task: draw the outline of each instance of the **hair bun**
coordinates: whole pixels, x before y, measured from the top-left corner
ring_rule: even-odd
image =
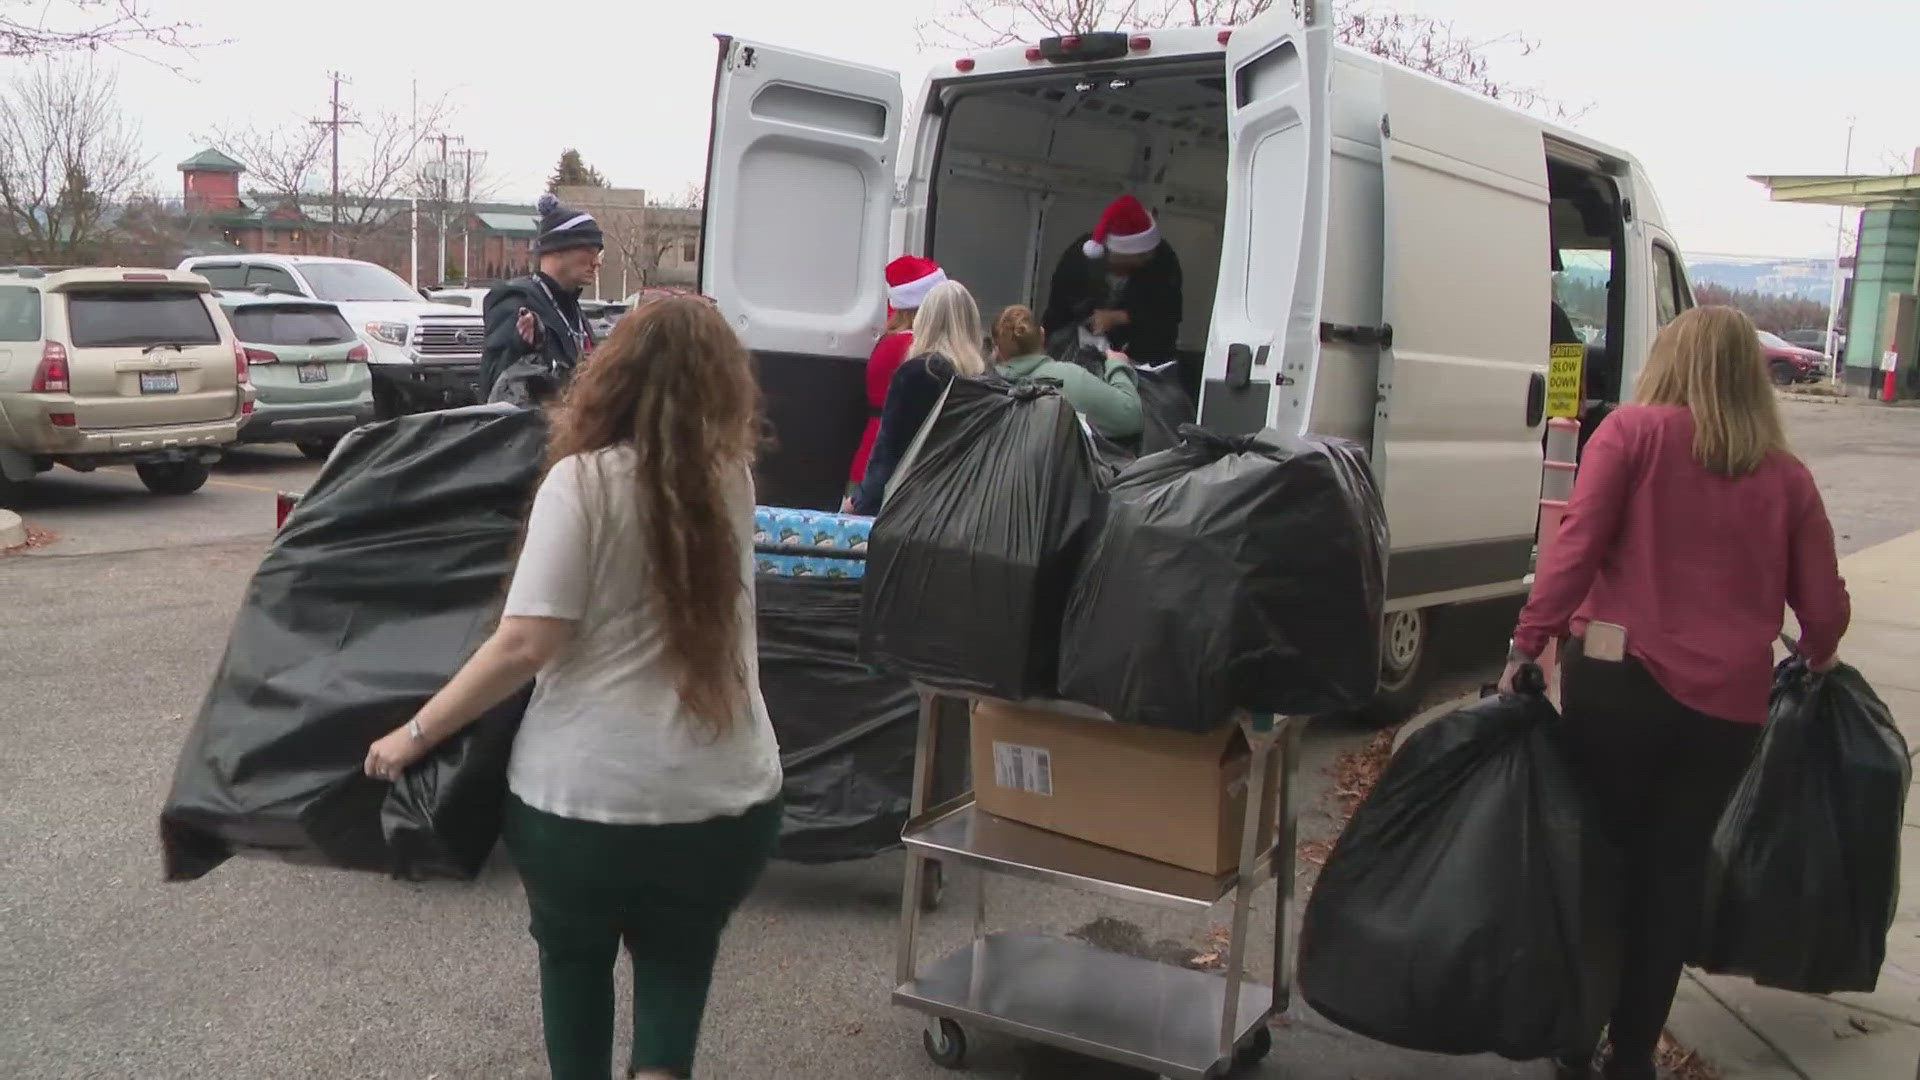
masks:
[[[537,212],[542,216],[554,213],[561,206],[557,195],[548,191],[540,196],[535,205]]]

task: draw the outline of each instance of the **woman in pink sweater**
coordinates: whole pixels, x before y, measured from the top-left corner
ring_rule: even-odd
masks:
[[[1561,692],[1570,746],[1593,785],[1603,819],[1625,855],[1621,984],[1612,1017],[1607,1080],[1654,1080],[1653,1057],[1683,966],[1695,950],[1711,831],[1750,757],[1767,714],[1773,648],[1789,605],[1799,619],[1801,652],[1817,671],[1830,668],[1850,617],[1850,600],[1838,570],[1832,529],[1809,470],[1789,452],[1754,325],[1735,309],[1707,306],[1684,313],[1659,334],[1639,383],[1636,403],[1617,410],[1599,427],[1584,452],[1569,509],[1518,623],[1503,687],[1552,640],[1565,639]],[[1588,1063],[1571,1057],[1560,1064],[1562,1077],[1587,1077]]]

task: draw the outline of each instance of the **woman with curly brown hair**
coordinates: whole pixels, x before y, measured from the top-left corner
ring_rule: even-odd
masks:
[[[604,1080],[611,1072],[614,960],[623,941],[634,970],[634,1043],[628,1076],[688,1077],[721,931],[762,870],[777,837],[782,766],[757,679],[751,562],[754,495],[750,469],[759,435],[758,392],[748,355],[717,311],[697,297],[657,301],[625,319],[578,372],[556,417],[549,469],[536,496],[500,626],[453,679],[406,724],[371,747],[367,772],[390,777],[533,678],[536,686],[511,755],[505,839],[526,888],[540,959],[543,1019],[550,1067],[556,1080]]]

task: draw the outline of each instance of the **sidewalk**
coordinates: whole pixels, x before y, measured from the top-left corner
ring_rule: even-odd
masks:
[[[1902,857],[1902,892],[1876,993],[1820,997],[1763,989],[1741,979],[1686,973],[1669,1025],[1676,1038],[1716,1066],[1724,1080],[1909,1080],[1920,1077],[1920,799],[1909,797]],[[1886,702],[1911,747],[1920,750],[1920,530],[1841,560],[1853,602],[1853,623],[1840,652],[1845,661],[1859,668]]]

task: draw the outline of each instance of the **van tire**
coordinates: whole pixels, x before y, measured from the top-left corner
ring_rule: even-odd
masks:
[[[1380,683],[1374,699],[1363,712],[1363,719],[1374,725],[1383,726],[1399,722],[1418,710],[1427,687],[1430,664],[1433,609],[1412,609],[1386,613],[1382,626]]]
[[[194,493],[204,485],[210,476],[210,466],[198,461],[141,462],[134,467],[138,476],[151,493],[158,495],[176,496]]]
[[[27,488],[29,481],[9,479],[4,473],[0,471],[0,508],[14,508],[20,505]]]

